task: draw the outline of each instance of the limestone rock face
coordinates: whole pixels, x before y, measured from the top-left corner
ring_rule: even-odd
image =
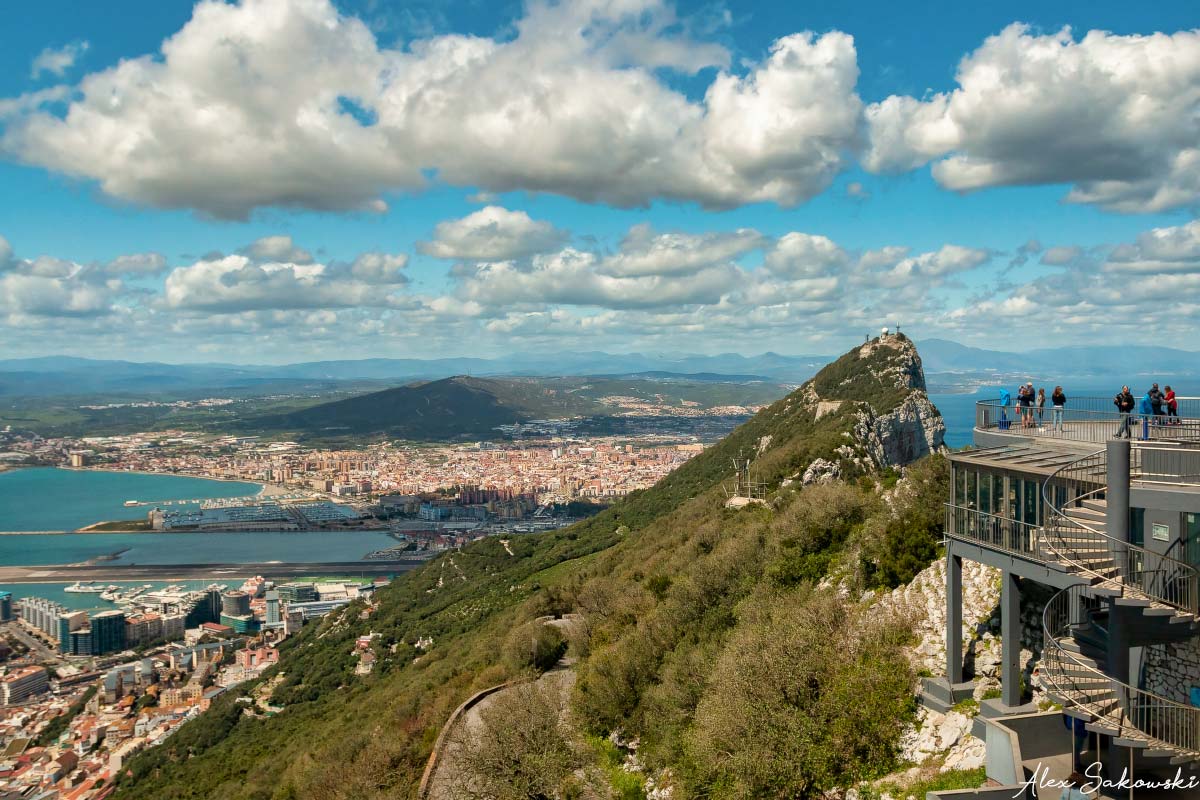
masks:
[[[838,463],[817,457],[806,469],[801,479],[801,484],[808,485],[816,483],[827,483],[838,479],[841,475],[841,469]]]
[[[879,466],[902,466],[944,448],[945,422],[924,391],[920,389],[912,392],[897,409],[878,416],[869,406],[858,412],[854,435],[865,447],[871,459]]]
[[[905,337],[892,335],[875,339],[848,353],[806,384],[800,392],[800,399],[818,419],[846,408],[852,409],[853,423],[846,442],[836,450],[843,464],[867,471],[904,466],[927,455],[944,449],[945,422],[928,397],[921,361],[914,344]],[[834,474],[825,459],[818,459],[793,477],[806,484],[838,476],[845,471],[842,467]]]

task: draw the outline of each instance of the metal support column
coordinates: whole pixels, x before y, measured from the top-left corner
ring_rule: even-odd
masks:
[[[963,682],[962,588],[962,558],[953,552],[953,541],[948,541],[946,551],[946,655],[947,659],[946,670],[947,680],[952,686]]]
[[[1018,577],[1011,570],[1004,570],[1002,574],[1001,609],[1002,660],[1001,667],[1002,703],[1012,708],[1021,705],[1020,664],[1021,638],[1020,599],[1021,595]]]

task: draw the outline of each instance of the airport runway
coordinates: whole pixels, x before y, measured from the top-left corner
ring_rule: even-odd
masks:
[[[56,583],[80,581],[137,581],[145,579],[157,581],[188,580],[201,580],[260,575],[270,578],[287,578],[326,575],[369,577],[394,574],[413,569],[424,563],[426,559],[405,559],[401,560],[367,560],[340,562],[278,563],[279,562],[163,565],[121,565],[107,564],[85,565],[7,566],[0,567],[0,583]]]

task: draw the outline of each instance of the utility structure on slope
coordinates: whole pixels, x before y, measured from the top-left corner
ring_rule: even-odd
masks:
[[[1113,788],[1103,796],[1149,798],[1200,797],[1200,509],[1200,403],[1184,404],[1185,416],[1177,420],[1137,419],[1133,438],[1113,438],[1125,421],[1104,409],[1105,399],[1073,399],[1062,425],[1017,427],[1011,411],[990,400],[978,404],[973,448],[950,455],[952,487],[947,509],[946,681],[926,681],[925,693],[951,704],[970,695],[974,685],[965,680],[962,605],[962,563],[964,558],[1001,569],[1001,697],[980,704],[989,747],[988,775],[996,782],[1020,784],[1040,768],[1057,770],[1063,780],[1072,766],[1144,782],[1134,796],[1125,788]],[[1021,596],[1036,583],[1055,591],[1041,611],[1041,640],[1025,643],[1042,649],[1037,675],[1021,672]],[[1026,682],[1037,682],[1058,708],[1024,706]],[[1179,770],[1187,790],[1163,788]]]

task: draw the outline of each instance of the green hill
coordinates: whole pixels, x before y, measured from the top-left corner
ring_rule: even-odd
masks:
[[[842,585],[847,596],[907,581],[936,555],[945,478],[940,449],[941,420],[925,396],[920,362],[910,341],[896,337],[857,348],[648,490],[629,496],[598,516],[567,529],[500,542],[491,538],[440,557],[383,589],[373,610],[357,603],[312,625],[282,645],[283,661],[259,680],[227,693],[165,743],[131,760],[115,798],[251,798],[257,800],[413,797],[434,740],[453,708],[475,691],[527,673],[528,631],[542,615],[581,614],[583,633],[571,641],[578,676],[565,729],[554,721],[545,734],[564,739],[569,773],[548,776],[554,789],[507,793],[503,797],[638,797],[638,781],[615,766],[624,754],[604,737],[640,740],[639,761],[649,773],[673,786],[676,798],[814,797],[824,790],[885,772],[893,766],[900,729],[912,712],[913,673],[904,654],[909,633],[904,622],[871,612],[818,583]],[[754,473],[766,485],[765,501],[732,509],[726,495],[738,454],[754,454]],[[366,677],[354,674],[353,641],[366,633],[376,634],[377,667]],[[501,740],[515,771],[550,770],[547,760],[525,759],[522,741]],[[271,698],[272,716],[242,710],[254,697]],[[415,643],[429,637],[434,643],[422,652]],[[919,458],[900,478],[895,469]]]
[[[776,384],[759,381],[632,377],[478,378],[460,376],[429,382],[421,382],[324,403],[282,414],[263,415],[244,421],[247,430],[288,431],[319,437],[376,434],[411,440],[442,441],[496,437],[498,427],[532,420],[616,416],[642,403],[656,403],[667,413],[691,403],[701,408],[731,405],[759,405],[776,399],[787,390]]]

